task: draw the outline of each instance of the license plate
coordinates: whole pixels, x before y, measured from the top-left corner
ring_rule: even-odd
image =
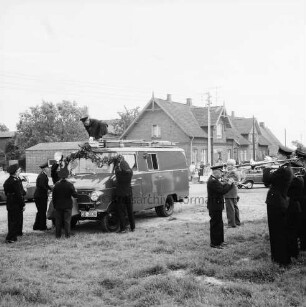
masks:
[[[97,217],[97,211],[92,210],[90,211],[81,211],[81,217]]]

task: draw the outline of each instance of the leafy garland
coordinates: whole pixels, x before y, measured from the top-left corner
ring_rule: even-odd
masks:
[[[90,143],[85,143],[81,145],[79,145],[80,149],[76,152],[74,152],[67,156],[63,161],[67,164],[77,159],[81,159],[82,158],[91,160],[94,163],[100,168],[104,165],[109,165],[113,163],[116,165],[117,164],[122,161],[122,156],[119,154],[110,158],[105,156],[106,157],[101,158],[100,156],[93,152],[92,147],[88,144]]]

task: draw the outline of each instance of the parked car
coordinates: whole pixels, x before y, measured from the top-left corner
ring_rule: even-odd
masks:
[[[262,167],[260,168],[250,169],[244,170],[240,173],[242,173],[242,180],[237,184],[238,188],[241,188],[252,189],[254,184],[264,184],[263,181],[263,169]]]
[[[34,173],[20,173],[20,177],[22,181],[24,190],[26,191],[25,200],[28,201],[33,201],[34,197],[34,193],[36,188],[36,181],[38,174]],[[3,185],[5,181],[9,176],[10,175],[6,172],[2,172],[1,174],[0,172],[0,202],[5,202],[6,200],[6,196],[4,192]],[[49,178],[49,185],[52,186],[52,180],[53,179]]]
[[[138,146],[133,143],[129,144],[126,140],[123,147],[119,146],[118,142],[113,145],[107,143],[105,148],[91,148],[92,152],[84,158],[80,157],[69,163],[68,167],[73,174],[69,179],[74,185],[77,191],[78,197],[73,203],[72,217],[71,226],[75,226],[78,220],[94,220],[99,221],[103,231],[110,232],[115,232],[119,230],[119,219],[116,213],[114,196],[116,185],[116,178],[114,172],[114,166],[115,162],[100,164],[96,161],[92,161],[88,156],[92,156],[94,160],[112,161],[112,159],[120,154],[128,163],[133,170],[132,186],[133,196],[133,206],[134,212],[154,208],[158,216],[166,217],[172,215],[174,208],[174,202],[181,201],[189,195],[189,191],[188,168],[184,150],[178,147],[158,145],[156,146],[143,144]],[[48,210],[50,213],[47,218],[52,219],[52,210]],[[52,200],[49,205],[52,206]]]

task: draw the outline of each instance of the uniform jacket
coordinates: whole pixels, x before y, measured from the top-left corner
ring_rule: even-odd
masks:
[[[271,168],[265,168],[263,172],[263,181],[265,185],[270,185],[269,192],[268,190],[266,201],[266,205],[277,210],[281,210],[284,213],[287,209],[289,204],[289,200],[287,196],[289,187],[293,178],[293,174],[292,170],[290,166],[283,166],[275,170]]]
[[[116,190],[116,196],[126,196],[131,195],[132,191],[131,185],[131,181],[133,174],[133,173],[132,169],[124,170],[117,167],[116,167],[115,171],[117,183]]]
[[[90,121],[88,126],[84,126],[87,131],[89,135],[89,137],[93,137],[95,139],[99,139],[103,137],[108,131],[107,126],[108,128],[108,125],[99,120],[93,119],[90,118],[89,121]]]
[[[60,180],[58,173],[59,164],[58,163],[54,163],[51,167],[51,176],[53,183],[54,184]]]
[[[302,177],[294,177],[290,185],[288,190],[289,204],[288,211],[295,212],[301,212],[301,205],[303,197],[303,193],[304,181]]]
[[[238,182],[240,179],[239,172],[238,174],[237,170],[234,169],[229,171],[224,175],[224,179],[226,183],[228,179],[231,178],[236,182]],[[224,194],[224,198],[237,198],[238,194],[238,189],[236,185],[234,183],[231,188],[228,192]]]
[[[4,183],[3,185],[5,194],[6,194],[7,198],[7,203],[6,201],[7,209],[8,211],[12,210],[22,210],[22,209],[25,205],[24,200],[24,196],[26,193],[24,189],[20,178],[11,175]]]
[[[224,199],[223,195],[231,189],[232,185],[231,185],[227,183],[223,184],[216,178],[212,175],[208,178],[207,187],[208,198],[207,207],[209,211],[216,211],[223,210],[224,208]]]
[[[65,179],[62,179],[56,183],[53,189],[52,196],[53,203],[54,209],[72,209],[73,203],[71,197],[77,198],[77,193],[75,189],[73,184]]]
[[[36,189],[34,193],[34,198],[47,198],[48,196],[48,190],[52,190],[48,183],[49,181],[48,177],[45,172],[41,172],[38,176],[36,180]]]

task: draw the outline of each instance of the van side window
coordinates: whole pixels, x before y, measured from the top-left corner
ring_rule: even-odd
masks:
[[[158,165],[157,156],[156,154],[148,154],[147,157],[147,165],[149,170],[158,169]]]

